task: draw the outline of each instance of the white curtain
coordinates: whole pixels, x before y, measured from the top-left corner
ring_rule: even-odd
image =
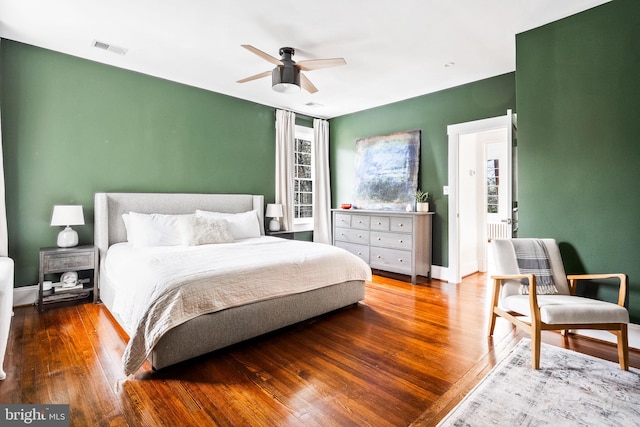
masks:
[[[8,256],[8,235],[7,226],[6,207],[5,192],[4,169],[2,141],[2,136],[1,113],[0,115],[0,256],[4,257]]]
[[[314,119],[313,123],[314,133],[314,166],[315,174],[313,192],[313,198],[314,202],[313,207],[314,224],[313,241],[321,243],[331,243],[331,218],[330,214],[331,204],[330,174],[329,159],[329,121],[320,119]]]
[[[283,205],[283,217],[282,221],[284,230],[293,230],[293,189],[294,175],[293,164],[295,137],[295,115],[292,111],[276,110],[276,181],[275,202]]]

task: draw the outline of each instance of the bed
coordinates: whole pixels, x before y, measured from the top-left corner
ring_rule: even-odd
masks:
[[[365,281],[371,278],[371,269],[358,258],[341,249],[328,245],[288,240],[264,235],[264,198],[260,195],[231,194],[148,193],[95,193],[95,243],[100,253],[99,299],[129,335],[129,342],[123,356],[123,370],[126,375],[134,374],[148,358],[154,370],[160,369],[299,322],[357,303],[365,298]],[[132,244],[132,225],[157,217],[193,221],[195,211],[204,216],[216,214],[215,226],[222,224],[226,240],[212,244],[193,244],[167,245],[151,243],[143,245]],[[237,237],[237,220],[257,216],[257,225],[252,224],[251,234],[230,240],[229,232]]]

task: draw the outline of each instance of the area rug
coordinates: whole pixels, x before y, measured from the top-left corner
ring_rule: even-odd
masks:
[[[437,426],[452,426],[635,426],[640,425],[640,370],[632,368],[628,371],[621,370],[618,364],[550,345],[542,345],[541,370],[532,370],[531,365],[530,339],[523,339],[506,358],[499,362],[493,369]]]

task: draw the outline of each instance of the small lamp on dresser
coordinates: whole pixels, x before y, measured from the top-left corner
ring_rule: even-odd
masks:
[[[57,246],[64,248],[77,246],[78,242],[78,233],[70,227],[73,225],[84,225],[85,223],[83,213],[83,209],[81,205],[55,205],[52,212],[51,226],[66,226],[63,230],[59,232],[57,239]]]
[[[283,208],[282,204],[267,204],[267,207],[265,215],[268,218],[272,218],[269,224],[269,231],[280,231],[280,223],[279,218],[283,217]]]

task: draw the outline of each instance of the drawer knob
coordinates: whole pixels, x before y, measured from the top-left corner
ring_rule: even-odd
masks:
[[[382,256],[378,255],[377,258],[380,259],[381,257]]]
[[[399,226],[402,227],[403,227],[403,223],[399,223]]]
[[[377,240],[380,241],[381,239],[382,238],[378,237]]]
[[[377,222],[377,225],[381,225],[382,223],[381,222]]]
[[[398,259],[399,262],[403,262],[403,259]]]
[[[362,238],[362,235],[358,235],[358,238]]]
[[[399,243],[404,243],[404,241],[403,240],[399,240]]]
[[[358,252],[358,255],[362,255],[362,252]]]
[[[362,221],[360,220],[357,221],[359,222],[357,223],[362,224]]]

